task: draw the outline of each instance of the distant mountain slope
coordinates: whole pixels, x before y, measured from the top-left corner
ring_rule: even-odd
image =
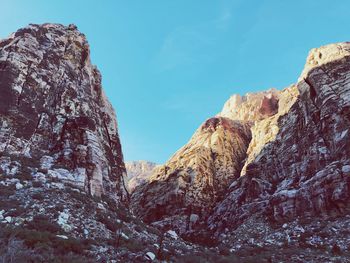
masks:
[[[142,161],[135,161],[125,162],[125,165],[127,173],[127,180],[128,190],[131,192],[139,185],[145,182],[149,178],[152,173],[152,172],[157,166],[157,164],[152,162],[146,161],[140,160]]]

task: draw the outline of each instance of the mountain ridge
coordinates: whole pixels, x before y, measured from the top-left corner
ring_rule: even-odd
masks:
[[[170,214],[166,208],[174,206],[174,200],[181,199],[182,193],[176,193],[172,199],[166,199],[162,193],[157,196],[157,186],[166,185],[174,190],[181,180],[186,195],[193,187],[192,182],[186,180],[187,175],[175,176],[172,171],[191,169],[191,164],[184,166],[187,156],[177,156],[179,164],[168,173],[164,173],[159,182],[155,180],[145,186],[136,189],[132,199],[132,207],[137,214],[157,227],[172,227],[184,236],[196,241],[200,238],[198,233],[208,234],[207,229],[211,229],[222,242],[229,240],[234,243],[234,232],[253,219],[268,227],[274,222],[278,224],[304,217],[331,217],[337,214],[342,220],[346,218],[348,207],[345,200],[349,198],[348,166],[350,161],[349,123],[350,87],[348,79],[350,75],[349,58],[349,42],[327,45],[326,46],[311,50],[298,82],[281,91],[272,89],[263,92],[249,93],[245,96],[234,95],[224,104],[223,111],[216,116],[224,116],[243,123],[251,123],[251,138],[245,146],[247,150],[243,152],[244,163],[241,167],[239,177],[233,178],[226,184],[226,193],[223,199],[215,201],[216,207],[212,209],[205,204],[201,206],[208,212],[204,215],[178,203],[179,207],[172,208]],[[150,220],[147,216],[154,214],[147,209],[156,203],[163,206],[159,216]],[[194,154],[204,168],[205,159],[199,151]],[[216,167],[210,166],[200,174],[210,171],[215,175]],[[229,151],[223,151],[221,156],[233,156]],[[164,165],[178,162],[173,157]],[[229,170],[222,164],[223,173],[230,174]],[[194,143],[192,138],[184,148]],[[215,186],[209,185],[208,191],[212,191]],[[253,234],[261,237],[261,232]],[[206,140],[201,145],[207,145]]]

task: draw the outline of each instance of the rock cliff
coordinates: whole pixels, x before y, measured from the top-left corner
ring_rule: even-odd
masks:
[[[248,159],[244,175],[233,183],[230,188],[230,192],[224,201],[218,205],[214,213],[209,220],[210,225],[221,228],[236,227],[248,217],[261,213],[276,221],[285,221],[294,219],[300,216],[326,216],[347,213],[349,196],[350,152],[349,122],[350,118],[350,70],[349,43],[341,43],[326,46],[312,50],[307,59],[306,65],[296,86],[299,95],[286,112],[275,121],[276,132],[273,139],[256,149],[252,145],[253,158]],[[262,129],[257,125],[257,131]]]
[[[205,121],[185,146],[175,153],[173,157],[164,165],[156,169],[147,183],[138,187],[132,196],[132,206],[136,214],[140,216],[147,222],[152,222],[160,226],[170,226],[181,233],[192,231],[195,225],[203,223],[210,213],[215,204],[223,198],[230,184],[239,177],[244,164],[249,144],[252,136],[251,129],[256,120],[260,120],[275,114],[278,110],[278,97],[279,93],[276,89],[265,92],[247,95],[243,97],[233,96],[226,104],[222,113]],[[229,110],[230,106],[237,108],[239,104],[242,110]]]
[[[126,193],[123,183],[125,170],[114,110],[104,94],[101,84],[101,75],[97,68],[90,63],[89,46],[84,35],[80,33],[73,24],[67,27],[56,24],[45,24],[43,25],[31,25],[18,31],[0,42],[0,159],[2,172],[6,174],[11,173],[16,169],[23,173],[27,172],[36,177],[54,177],[70,182],[83,188],[91,195],[96,196],[107,194],[117,200],[125,199]]]
[[[147,181],[147,180],[150,176],[157,165],[156,163],[145,161],[132,161],[130,162],[126,162],[125,165],[127,173],[127,184],[129,192],[133,192],[134,189],[139,185]]]

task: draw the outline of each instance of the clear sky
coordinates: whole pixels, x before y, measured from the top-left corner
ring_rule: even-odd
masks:
[[[206,0],[126,0],[122,1],[56,0],[34,0],[30,1],[0,0],[0,38],[6,37],[12,32],[30,23],[43,23],[47,22],[67,24],[74,23],[87,36],[91,49],[92,62],[101,70],[103,78],[103,86],[117,113],[119,127],[125,160],[143,159],[163,163],[180,147],[185,144],[199,125],[206,119],[220,111],[225,101],[234,93],[242,94],[274,87],[282,88],[296,81],[302,69],[309,49],[330,43],[350,40],[350,1],[332,0],[265,0],[220,1]]]

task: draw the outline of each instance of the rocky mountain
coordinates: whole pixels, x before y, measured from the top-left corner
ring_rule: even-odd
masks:
[[[257,151],[252,147],[254,158],[249,159],[249,154],[245,173],[230,186],[229,192],[224,201],[217,206],[208,223],[213,227],[226,227],[227,223],[234,219],[235,224],[229,223],[230,227],[235,227],[250,216],[262,213],[268,216],[275,221],[285,221],[293,219],[299,216],[322,216],[347,214],[347,201],[349,197],[350,153],[349,123],[350,117],[349,51],[350,43],[341,43],[326,46],[312,50],[307,59],[306,65],[296,85],[299,95],[293,104],[285,114],[279,117],[276,123],[278,130],[270,141]]]
[[[133,192],[134,189],[139,185],[147,181],[147,180],[150,176],[157,165],[156,163],[140,160],[142,161],[134,161],[126,162],[125,164],[127,175],[126,180],[127,178],[127,184],[129,192]]]
[[[250,131],[250,123],[241,123],[222,117],[216,117],[207,120],[196,132],[187,145],[182,148],[164,165],[157,168],[146,184],[142,185],[136,189],[132,196],[132,204],[137,215],[142,217],[147,222],[152,222],[166,219],[162,224],[167,224],[171,221],[173,225],[181,226],[175,229],[182,233],[186,231],[192,223],[198,222],[200,217],[207,216],[210,209],[224,195],[226,187],[230,184],[233,179],[239,177],[239,173],[242,167],[245,153],[251,136]]]
[[[187,144],[182,148],[163,166],[157,169],[149,179],[149,183],[137,188],[132,197],[132,204],[137,214],[147,222],[153,222],[157,225],[170,225],[182,234],[191,231],[193,225],[203,222],[210,214],[217,203],[222,200],[231,184],[242,175],[248,160],[253,159],[254,155],[260,149],[272,138],[278,130],[276,124],[278,117],[286,112],[289,106],[297,96],[294,86],[280,92],[274,89],[265,92],[253,93],[244,96],[236,95],[232,96],[225,104],[222,111],[215,117],[207,120],[196,132]]]
[[[27,26],[0,42],[0,262],[256,262],[350,262],[350,211],[349,207],[350,171],[350,43],[334,44],[311,50],[302,74],[296,83],[282,90],[271,89],[266,91],[232,96],[225,104],[221,112],[205,121],[197,130],[187,144],[180,149],[162,166],[143,161],[124,164],[115,112],[103,92],[100,72],[90,63],[89,46],[85,37],[74,25],[44,24]]]
[[[7,39],[0,41],[0,115],[0,137],[1,167],[6,176],[17,171],[24,172],[31,172],[36,177],[50,177],[59,178],[78,185],[91,195],[98,196],[106,194],[116,199],[126,199],[124,183],[125,170],[114,110],[105,96],[101,87],[101,76],[96,67],[91,64],[89,54],[89,47],[84,35],[77,31],[75,26],[64,27],[50,24],[40,25],[31,25],[14,33]],[[29,163],[28,167],[23,163]]]
[[[347,251],[350,241],[350,235],[344,234],[338,239],[334,237],[329,229],[333,229],[335,233],[339,233],[341,227],[350,223],[348,202],[349,198],[350,152],[349,124],[350,108],[350,43],[338,43],[311,50],[304,69],[297,83],[281,91],[273,90],[249,94],[244,96],[234,95],[226,103],[222,111],[215,117],[206,121],[196,132],[189,142],[182,148],[163,166],[153,173],[148,183],[137,188],[132,196],[132,207],[138,216],[158,227],[175,229],[185,237],[191,236],[193,240],[198,240],[200,232],[214,236],[223,243],[231,247],[231,251],[241,251],[259,247],[264,250],[276,249],[273,259],[283,260],[283,254],[287,253],[286,246],[299,251],[293,262],[307,261],[312,260],[328,262],[331,256],[327,255],[335,251]],[[302,252],[307,246],[321,251],[308,251],[308,260]],[[320,223],[327,217],[328,223]],[[333,248],[332,252],[324,247]]]

